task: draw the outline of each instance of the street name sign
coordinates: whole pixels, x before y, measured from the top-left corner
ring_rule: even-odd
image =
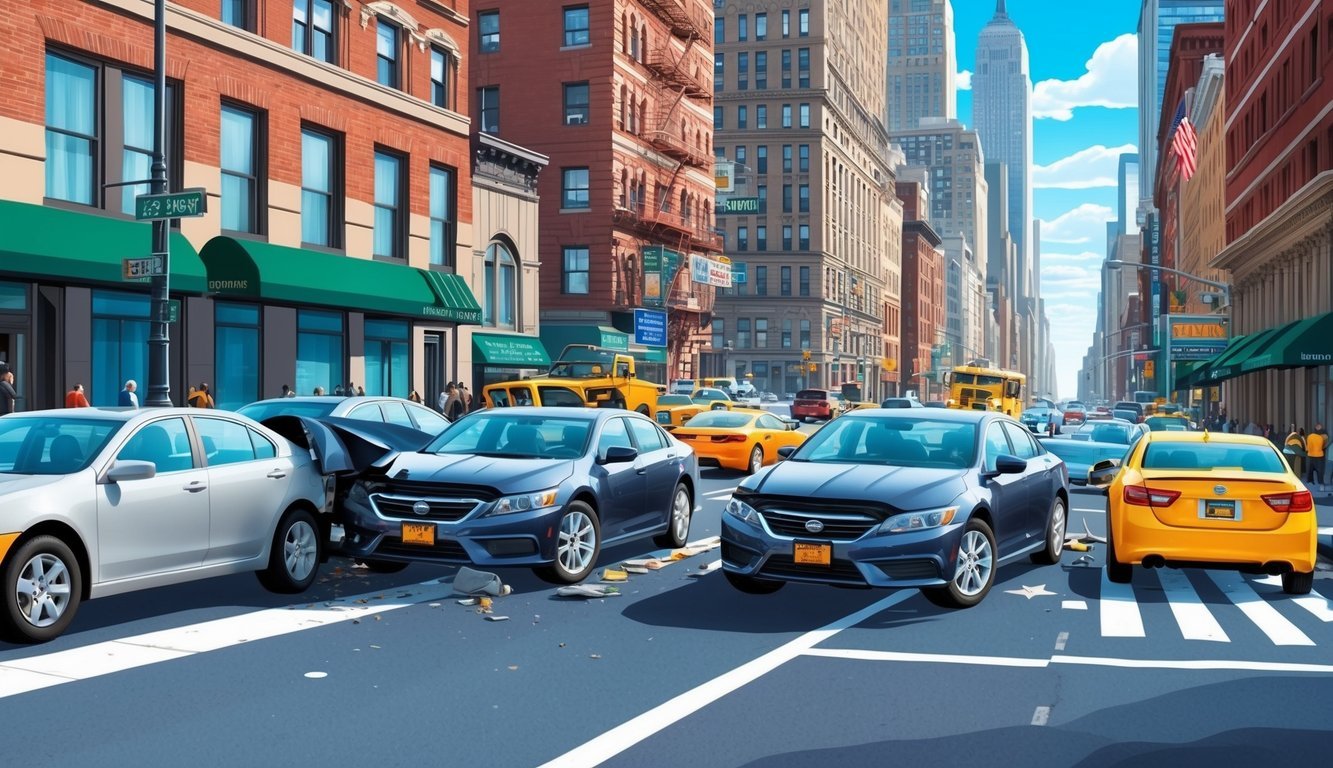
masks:
[[[127,258],[122,260],[122,279],[127,280],[138,280],[166,274],[165,265],[165,256],[158,254],[143,258]]]
[[[138,195],[135,199],[135,220],[155,220],[202,216],[207,213],[206,198],[206,190],[202,188],[192,188],[175,193]]]

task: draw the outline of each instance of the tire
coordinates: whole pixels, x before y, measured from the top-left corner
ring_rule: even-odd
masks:
[[[306,591],[315,581],[322,552],[319,528],[313,515],[307,509],[293,508],[284,515],[275,530],[268,567],[256,573],[261,584],[270,591],[283,594],[296,594]]]
[[[1055,564],[1059,562],[1062,554],[1065,535],[1067,527],[1067,509],[1064,499],[1057,496],[1052,504],[1044,532],[1045,542],[1043,549],[1029,555],[1029,559],[1035,564]]]
[[[68,545],[56,536],[44,535],[29,539],[11,553],[3,572],[4,618],[0,633],[5,639],[18,643],[41,643],[59,637],[72,621],[82,600],[82,576],[79,562]],[[20,583],[25,586],[20,596]]]
[[[574,584],[585,580],[595,568],[601,545],[600,524],[596,514],[589,505],[581,501],[571,501],[557,525],[556,557],[552,564],[533,570],[541,579],[558,584]]]
[[[942,607],[957,608],[968,608],[980,603],[993,585],[998,558],[994,536],[990,528],[983,520],[974,517],[970,519],[964,528],[955,563],[955,573],[947,585],[922,590],[923,595],[931,602]]]
[[[731,586],[741,592],[754,595],[763,595],[775,593],[787,584],[783,581],[765,580],[739,574],[724,570],[724,576]]]
[[[1313,581],[1313,572],[1289,572],[1281,575],[1283,590],[1285,594],[1294,595],[1307,595],[1312,591]]]
[[[683,483],[678,483],[673,493],[668,531],[653,538],[654,543],[660,547],[676,549],[684,547],[688,540],[689,529],[692,521],[693,501],[688,490]]]
[[[368,559],[356,561],[362,564],[369,570],[375,573],[386,574],[398,573],[407,568],[411,564],[404,562]]]
[[[760,445],[756,444],[750,453],[750,457],[746,469],[746,473],[752,475],[761,470],[764,464],[764,453],[763,449]]]
[[[1106,567],[1109,580],[1114,583],[1121,584],[1132,583],[1132,565],[1121,563],[1117,560],[1110,521],[1108,516],[1106,551]]]

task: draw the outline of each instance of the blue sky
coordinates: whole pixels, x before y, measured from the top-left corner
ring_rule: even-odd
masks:
[[[1042,292],[1052,324],[1060,397],[1075,396],[1078,370],[1093,333],[1100,261],[1105,257],[1105,221],[1115,217],[1118,154],[1137,151],[1137,99],[1136,30],[1140,3],[1136,0],[1099,0],[1094,3],[1071,3],[1059,0],[1006,0],[1007,12],[1024,34],[1029,49],[1031,74],[1034,85],[1034,216],[1042,220]],[[994,0],[953,0],[958,70],[973,72],[976,41],[980,30],[994,14]],[[963,76],[958,94],[958,117],[971,126],[971,96]]]

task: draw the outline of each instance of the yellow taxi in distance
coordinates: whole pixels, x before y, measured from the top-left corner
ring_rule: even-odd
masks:
[[[1317,524],[1312,497],[1271,442],[1261,437],[1228,433],[1151,431],[1135,444],[1120,468],[1101,461],[1089,472],[1089,484],[1108,489],[1107,571],[1110,581],[1127,584],[1132,578],[1132,566],[1159,567],[1195,567],[1281,575],[1284,592],[1297,595],[1311,592],[1316,556]]]
[[[1158,414],[1145,418],[1144,423],[1150,431],[1189,431],[1190,427],[1189,420],[1182,414],[1162,414],[1159,410]]]
[[[798,423],[793,420],[783,421],[767,411],[736,408],[729,411],[710,411],[701,413],[690,419],[687,426],[680,427],[672,432],[673,437],[691,446],[694,450],[700,466],[715,465],[754,474],[764,466],[779,461],[778,450],[785,446],[798,447],[807,436],[797,431]]]
[[[691,395],[669,394],[659,395],[654,410],[655,419],[660,426],[670,431],[687,422],[702,411],[711,410],[728,410],[737,404],[721,389],[702,389],[696,391]]]

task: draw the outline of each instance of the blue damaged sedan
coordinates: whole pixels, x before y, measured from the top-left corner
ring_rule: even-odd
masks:
[[[789,581],[863,587],[919,587],[930,601],[946,607],[971,607],[986,597],[1000,564],[1026,554],[1036,563],[1057,563],[1064,545],[1069,483],[1064,462],[1044,449],[1021,423],[999,413],[961,410],[877,409],[853,412],[827,424],[782,461],[742,481],[723,510],[721,538],[724,575],[735,588],[751,594],[772,593]]]

